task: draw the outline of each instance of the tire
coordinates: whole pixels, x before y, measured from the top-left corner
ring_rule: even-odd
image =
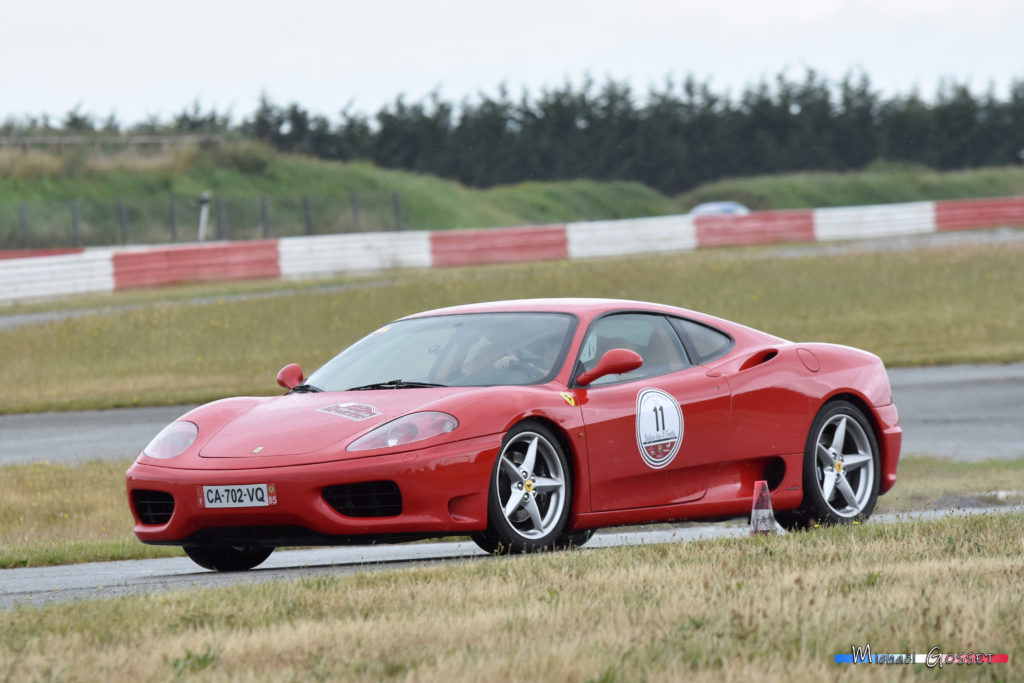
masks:
[[[846,401],[839,400],[826,404],[819,412],[812,424],[805,447],[803,466],[803,502],[798,510],[778,514],[779,522],[788,528],[807,528],[815,524],[824,525],[847,524],[868,519],[876,504],[879,492],[879,450],[876,437],[871,424],[860,408]]]
[[[267,559],[274,549],[266,547],[236,546],[208,547],[184,546],[184,550],[190,559],[200,566],[207,569],[224,572],[243,571],[252,569]]]
[[[577,534],[563,534],[571,506],[572,484],[569,464],[561,444],[548,428],[535,422],[525,422],[517,425],[506,434],[491,474],[488,498],[488,529],[471,537],[480,548],[494,554],[535,552],[564,546],[563,542]]]
[[[589,529],[587,530],[572,532],[566,532],[560,535],[555,541],[554,546],[557,549],[566,549],[582,547],[590,540],[595,530]]]

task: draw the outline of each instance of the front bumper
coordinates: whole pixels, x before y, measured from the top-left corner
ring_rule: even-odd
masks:
[[[490,476],[500,445],[501,435],[491,435],[409,452],[316,464],[279,466],[236,470],[174,468],[172,459],[167,466],[136,463],[126,472],[128,496],[135,522],[135,533],[142,542],[157,544],[190,545],[240,543],[247,539],[253,544],[278,546],[365,541],[378,537],[416,537],[470,532],[487,527],[487,499]],[[379,516],[352,516],[341,513],[324,498],[324,490],[339,485],[394,481],[400,494],[401,512]],[[265,507],[207,508],[202,501],[202,486],[266,484],[274,486],[274,503]],[[168,519],[154,522],[154,516],[141,511],[138,499],[148,497],[152,491],[171,495],[174,507]]]
[[[881,474],[879,493],[883,494],[892,488],[897,479],[897,470],[902,440],[902,431],[899,425],[898,411],[893,403],[889,405],[875,408],[877,418],[879,422]]]

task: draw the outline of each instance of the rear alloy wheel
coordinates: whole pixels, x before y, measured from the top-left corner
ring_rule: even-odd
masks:
[[[569,513],[572,487],[568,462],[558,439],[543,425],[527,422],[512,428],[505,438],[491,476],[488,501],[488,530],[474,535],[473,540],[485,551],[493,553],[524,553],[565,546],[574,541],[578,545],[585,541],[579,533],[563,534]]]
[[[184,546],[184,550],[190,559],[203,568],[224,572],[243,571],[251,569],[265,561],[273,551],[273,547],[231,546],[211,547],[191,546]]]
[[[800,508],[792,513],[780,515],[784,524],[795,527],[806,527],[816,523],[825,525],[844,524],[868,519],[874,508],[879,494],[879,450],[872,426],[859,408],[847,401],[836,401],[826,405],[816,417],[812,425],[805,450],[803,478],[804,500]]]

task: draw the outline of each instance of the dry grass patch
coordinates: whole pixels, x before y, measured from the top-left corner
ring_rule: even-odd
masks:
[[[316,576],[295,581],[18,609],[0,615],[0,676],[120,681],[160,680],[199,673],[207,680],[539,680],[860,681],[866,670],[833,663],[833,655],[869,642],[876,652],[925,652],[935,645],[948,652],[975,650],[1012,654],[1023,641],[1020,553],[1024,550],[1024,516],[1017,514],[820,530],[781,537],[752,538],[581,551],[447,564],[437,567],[350,576]],[[889,680],[908,680],[923,672],[923,666],[868,670]],[[976,680],[983,670],[946,666],[942,680]],[[991,665],[995,681],[1011,676],[1007,665]]]
[[[143,545],[134,537],[134,524],[127,502],[124,473],[131,461],[118,461],[93,461],[78,465],[38,463],[0,467],[0,478],[4,483],[0,501],[0,568],[5,568],[181,555],[181,549]]]

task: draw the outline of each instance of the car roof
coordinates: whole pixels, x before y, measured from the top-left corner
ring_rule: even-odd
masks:
[[[738,323],[688,309],[662,304],[632,300],[605,298],[534,298],[477,303],[453,306],[416,313],[402,319],[408,319],[444,315],[507,312],[544,312],[569,313],[578,316],[585,324],[604,313],[612,311],[647,311],[685,317],[722,329],[735,337],[739,336],[746,337],[754,336],[764,340],[785,341],[780,338],[770,334]]]
[[[647,302],[615,299],[595,298],[534,298],[475,303],[441,308],[405,316],[409,318],[470,313],[503,312],[554,312],[573,313],[587,318],[611,310],[646,310],[682,313],[687,311],[669,306]]]

